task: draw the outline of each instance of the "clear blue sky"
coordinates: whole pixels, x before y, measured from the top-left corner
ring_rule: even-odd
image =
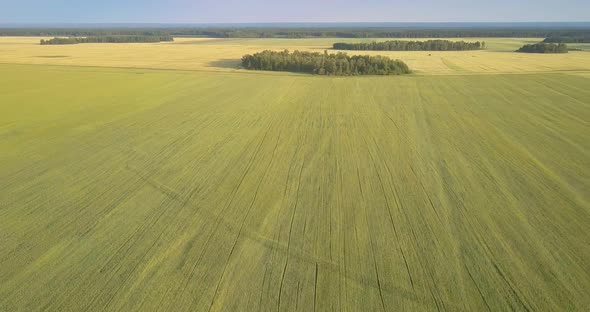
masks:
[[[0,0],[0,24],[15,23],[200,23],[296,22],[458,22],[551,21],[590,21],[590,0],[388,0],[293,0],[289,1],[269,0],[171,0],[164,1],[140,0]]]

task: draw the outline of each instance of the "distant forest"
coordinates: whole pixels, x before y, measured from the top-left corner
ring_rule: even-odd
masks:
[[[537,38],[560,37],[575,37],[590,36],[590,29],[586,28],[500,28],[496,27],[482,28],[432,28],[434,29],[401,27],[325,27],[313,28],[295,27],[291,28],[281,27],[221,27],[217,28],[193,27],[130,28],[125,28],[28,28],[10,28],[0,29],[0,36],[46,36],[69,37],[116,36],[175,36],[227,38],[313,38],[317,37],[344,38],[447,38],[470,37],[533,37]]]
[[[282,71],[310,73],[320,75],[337,75],[341,76],[364,75],[396,75],[407,74],[411,72],[407,65],[403,62],[399,60],[394,60],[387,57],[379,56],[349,56],[345,53],[329,54],[326,50],[324,53],[312,52],[304,52],[296,51],[292,53],[287,50],[280,52],[266,50],[252,55],[245,55],[242,59],[242,65],[245,69],[254,70]]]
[[[376,42],[366,43],[334,43],[332,48],[339,50],[364,50],[387,51],[453,51],[476,50],[485,48],[485,42],[473,42],[473,43],[461,41],[454,42],[447,40],[408,41],[397,40],[393,41]]]
[[[172,36],[140,36],[102,36],[80,37],[75,37],[61,38],[57,37],[52,39],[44,40],[40,40],[40,45],[62,45],[69,44],[92,43],[152,43],[170,41],[174,40]]]
[[[568,53],[568,49],[567,44],[561,43],[557,44],[551,43],[539,43],[535,44],[531,44],[525,45],[515,52],[534,53]]]
[[[546,38],[543,42],[546,43],[590,43],[590,35],[585,35],[587,36],[564,36],[550,37]]]

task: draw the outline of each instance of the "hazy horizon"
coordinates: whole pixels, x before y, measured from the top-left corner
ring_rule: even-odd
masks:
[[[115,28],[202,28],[276,28],[278,29],[283,28],[304,29],[308,28],[327,29],[331,28],[386,29],[462,29],[472,28],[491,29],[497,28],[500,29],[510,28],[520,29],[581,29],[590,28],[590,22],[579,21],[581,22],[306,22],[274,22],[228,23],[119,23],[115,22],[109,23],[0,23],[0,28],[8,29],[31,28],[102,28],[106,29]]]
[[[24,0],[17,3],[12,1],[3,1],[0,13],[0,25],[15,24],[134,24],[221,24],[236,23],[240,24],[253,23],[367,23],[376,22],[421,23],[476,22],[483,21],[491,23],[513,22],[531,22],[535,23],[558,22],[587,22],[590,9],[590,2],[586,1],[574,0],[566,5],[558,2],[545,0],[536,1],[528,0],[517,2],[502,0],[493,2],[483,1],[451,0],[447,1],[419,0],[410,3],[403,1],[368,0],[363,3],[349,0],[339,1],[330,0],[321,2],[304,0],[298,2],[238,1],[234,0],[214,1],[207,0],[203,1],[174,0],[166,1],[141,1],[137,0],[121,1],[106,0],[99,3],[90,3],[68,0],[51,1]]]

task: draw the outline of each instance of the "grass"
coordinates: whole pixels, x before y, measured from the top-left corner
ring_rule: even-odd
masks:
[[[590,304],[587,291],[590,287],[590,192],[590,93],[587,72],[475,75],[468,64],[445,54],[444,59],[470,74],[435,76],[428,73],[403,77],[317,77],[279,73],[254,73],[215,68],[210,71],[189,62],[190,53],[184,53],[189,71],[114,68],[123,65],[176,69],[177,55],[155,61],[157,52],[174,44],[123,46],[120,55],[100,55],[112,46],[47,51],[35,46],[4,44],[0,49],[22,49],[23,54],[1,55],[2,63],[48,62],[55,65],[2,64],[0,72],[0,311],[161,310],[181,311],[342,310],[354,311],[453,310],[550,310],[585,311]],[[143,47],[146,57],[131,59],[124,53]],[[28,58],[52,53],[73,58]],[[514,73],[527,63],[513,63]],[[227,58],[222,49],[217,59]]]

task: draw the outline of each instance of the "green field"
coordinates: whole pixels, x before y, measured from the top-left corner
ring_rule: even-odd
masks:
[[[10,54],[0,57],[0,69],[0,311],[507,311],[587,311],[590,307],[590,79],[589,52],[569,53],[569,62],[514,62],[511,73],[428,74],[426,66],[423,73],[400,77],[326,77],[198,67],[177,71],[181,58],[153,59],[137,57],[132,67],[149,67],[161,69],[120,68],[125,61],[109,53],[110,60],[97,68],[87,44],[41,51],[41,46],[0,44]],[[28,57],[66,52],[81,55],[73,60]],[[503,58],[526,57],[505,52],[480,51],[477,55]],[[154,49],[173,47],[197,49],[199,44],[156,44]],[[151,49],[151,45],[122,45],[126,49]],[[439,56],[461,59],[454,51]],[[52,66],[26,63],[55,62]],[[216,56],[223,63],[224,53]],[[479,66],[470,58],[465,62]]]

